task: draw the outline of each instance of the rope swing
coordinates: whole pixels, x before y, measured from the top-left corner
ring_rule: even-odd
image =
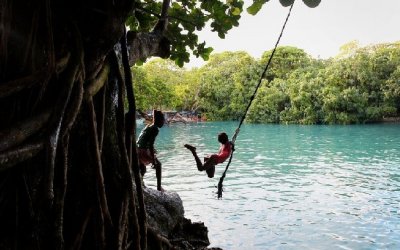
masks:
[[[232,160],[233,154],[235,150],[234,145],[242,124],[245,119],[249,109],[252,103],[255,98],[257,92],[261,85],[263,79],[268,69],[276,50],[282,36],[287,23],[291,13],[295,0],[291,5],[289,11],[278,38],[274,48],[264,69],[260,77],[257,85],[252,96],[251,97],[249,102],[243,115],[240,120],[239,124],[233,136],[231,141],[232,145],[233,145],[231,154],[228,162],[226,166],[225,170],[220,178],[218,185],[218,189],[217,193],[218,195],[218,199],[222,198],[223,186],[223,181],[226,175],[226,173]]]

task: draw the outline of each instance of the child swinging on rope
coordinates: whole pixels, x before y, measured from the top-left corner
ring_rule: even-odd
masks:
[[[164,116],[162,112],[157,110],[153,110],[153,119],[152,124],[145,127],[141,132],[137,140],[137,148],[140,170],[143,177],[146,172],[146,165],[152,164],[156,171],[157,185],[157,191],[165,191],[161,186],[161,163],[156,157],[154,146],[155,140],[159,132],[159,128],[161,128],[164,124],[165,120]]]
[[[227,134],[223,132],[218,135],[218,140],[221,144],[219,151],[217,154],[213,154],[204,158],[204,165],[201,161],[196,152],[196,147],[195,147],[188,144],[183,145],[189,150],[190,150],[194,157],[199,171],[203,171],[205,170],[209,178],[213,178],[214,177],[215,169],[215,165],[222,163],[227,159],[229,158],[231,153],[233,149],[233,146],[229,140]]]

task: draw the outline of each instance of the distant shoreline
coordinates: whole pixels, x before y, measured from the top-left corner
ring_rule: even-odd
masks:
[[[390,117],[386,118],[383,118],[381,122],[384,123],[400,123],[400,117]]]
[[[391,123],[400,123],[400,117],[386,117],[388,118],[383,118],[380,120],[372,121],[364,123],[366,124],[374,124]],[[139,119],[137,119],[136,122],[138,124],[147,124],[152,122],[150,121],[151,122],[144,120],[146,119],[141,118]],[[207,121],[201,121],[185,120],[185,123],[205,122]],[[177,123],[175,122],[169,122],[168,124]],[[265,123],[268,124],[272,124],[270,123]],[[283,125],[283,123],[278,123],[281,124]],[[214,121],[209,121],[212,122]]]

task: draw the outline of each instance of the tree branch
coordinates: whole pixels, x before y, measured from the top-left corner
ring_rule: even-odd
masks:
[[[34,85],[40,82],[43,82],[48,78],[46,69],[43,69],[36,72],[31,75],[14,80],[4,83],[3,82],[0,86],[0,98],[6,97],[25,89]]]
[[[106,63],[105,63],[103,68],[100,72],[96,78],[89,82],[85,88],[85,99],[87,100],[95,95],[104,85],[107,79],[110,69],[108,64]]]
[[[129,105],[129,110],[126,115],[125,142],[127,150],[128,157],[130,165],[133,170],[135,181],[139,205],[140,216],[139,225],[141,232],[141,246],[143,250],[147,249],[147,244],[146,213],[144,202],[144,198],[138,158],[136,146],[136,141],[131,138],[135,138],[136,122],[135,118],[136,116],[136,107],[135,98],[133,90],[132,74],[131,70],[129,66],[127,45],[126,40],[126,30],[124,27],[124,35],[121,39],[122,57],[123,66],[125,75],[125,87],[127,91],[127,97]]]
[[[168,58],[170,55],[170,43],[168,39],[163,35],[158,32],[144,33],[136,33],[132,31],[128,31],[127,36],[127,42],[129,45],[129,65],[132,66],[139,61],[144,61],[148,58],[155,56],[162,58]]]
[[[104,86],[102,89],[102,93],[101,97],[102,97],[101,101],[101,105],[100,116],[99,121],[100,123],[98,127],[99,133],[98,138],[99,136],[99,149],[101,153],[103,150],[104,131],[105,121],[105,109],[107,84],[104,84]]]
[[[61,129],[61,136],[64,137],[68,134],[72,127],[80,110],[83,98],[84,89],[83,88],[83,82],[82,80],[78,80],[78,82],[75,86],[72,95],[73,95],[72,100],[70,103],[68,111],[66,113],[65,120]]]
[[[131,31],[128,32],[126,40],[130,47],[129,52],[129,63],[130,67],[139,61],[144,61],[148,58],[153,56],[157,56],[163,58],[168,58],[170,55],[170,44],[169,40],[165,37],[165,33],[167,26],[168,22],[168,18],[167,14],[169,8],[170,0],[163,0],[161,15],[158,15],[159,19],[157,23],[153,28],[152,32],[148,33],[138,33]]]
[[[55,224],[56,246],[55,244],[56,249],[64,249],[64,206],[67,188],[68,160],[69,133],[67,136],[61,138],[62,148],[61,147],[62,153],[62,171],[60,180],[60,184],[59,191],[56,196],[55,209]]]
[[[127,152],[125,141],[125,126],[124,105],[125,87],[123,78],[119,69],[118,59],[114,50],[110,54],[109,58],[111,70],[117,77],[118,89],[118,104],[116,118],[117,116],[117,126],[118,144],[121,155],[121,159],[123,167],[124,173],[124,177],[125,186],[127,186],[127,191],[130,199],[130,203],[132,207],[132,225],[134,233],[133,236],[133,240],[135,244],[134,249],[141,250],[140,243],[140,232],[137,215],[135,202],[136,198],[134,189],[135,185],[133,182],[133,176]]]
[[[9,128],[6,130],[0,131],[0,152],[8,149],[21,143],[31,136],[36,133],[45,125],[48,120],[50,116],[50,110],[46,110],[36,116],[28,118],[28,119],[13,126],[13,128]]]
[[[93,209],[91,208],[90,207],[86,213],[86,215],[82,224],[80,230],[76,236],[74,242],[73,247],[72,245],[71,249],[78,250],[82,247],[81,246],[84,234],[86,230],[88,222],[89,222],[92,212]]]
[[[43,141],[39,141],[41,142],[28,143],[20,147],[0,153],[0,172],[10,168],[16,165],[17,164],[22,162],[33,157],[43,149],[44,145]]]
[[[182,23],[186,23],[191,25],[195,27],[198,27],[196,26],[200,25],[193,22],[192,22],[183,18],[171,15],[169,15],[165,16],[169,19],[175,19],[181,21]],[[145,8],[138,6],[137,5],[136,10],[149,14],[159,18],[163,17],[159,14]]]
[[[46,194],[51,206],[52,202],[54,198],[54,186],[53,188],[54,176],[55,160],[60,133],[61,128],[63,121],[66,108],[69,101],[79,67],[78,63],[76,59],[71,61],[71,65],[69,65],[65,73],[64,77],[65,81],[60,85],[65,87],[64,88],[55,106],[50,123],[51,124],[49,130],[50,131],[47,143],[47,162],[48,166],[46,174],[46,181],[47,185]],[[77,55],[76,58],[80,58]]]
[[[60,133],[64,119],[65,111],[69,102],[73,87],[79,74],[79,70],[81,67],[84,54],[83,49],[81,36],[79,31],[75,25],[73,30],[74,36],[71,55],[71,59],[64,73],[60,84],[63,88],[55,106],[50,122],[48,139],[46,148],[47,150],[46,155],[47,167],[45,175],[46,189],[46,194],[50,207],[52,206],[54,195],[54,175],[55,161],[57,149],[58,146]]]
[[[120,214],[119,221],[118,230],[117,245],[117,249],[120,250],[127,249],[125,248],[126,238],[126,232],[128,224],[128,220],[129,196],[127,192],[123,200],[122,201]]]
[[[112,221],[110,213],[108,207],[106,194],[105,189],[101,158],[99,148],[97,133],[96,116],[95,112],[92,98],[89,98],[88,103],[88,108],[90,117],[89,118],[90,123],[89,128],[91,132],[91,139],[94,152],[96,166],[97,184],[102,212],[109,225],[112,225]]]

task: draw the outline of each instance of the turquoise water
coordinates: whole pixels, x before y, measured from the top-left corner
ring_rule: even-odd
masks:
[[[218,132],[225,131],[231,136],[237,125],[236,121],[223,123],[176,124],[162,128],[156,142],[159,158],[163,164],[163,187],[168,191],[177,192],[182,199],[185,209],[185,216],[193,221],[203,221],[208,228],[211,247],[220,247],[226,250],[249,249],[400,249],[400,124],[347,126],[243,125],[236,143],[235,155],[224,182],[223,200],[216,199],[216,186],[226,164],[217,165],[216,178],[209,179],[204,172],[198,172],[191,154],[183,147],[183,143],[190,143],[197,146],[197,152],[202,156],[218,151],[219,145],[216,138]],[[155,187],[155,171],[149,169],[145,177],[146,186]]]

